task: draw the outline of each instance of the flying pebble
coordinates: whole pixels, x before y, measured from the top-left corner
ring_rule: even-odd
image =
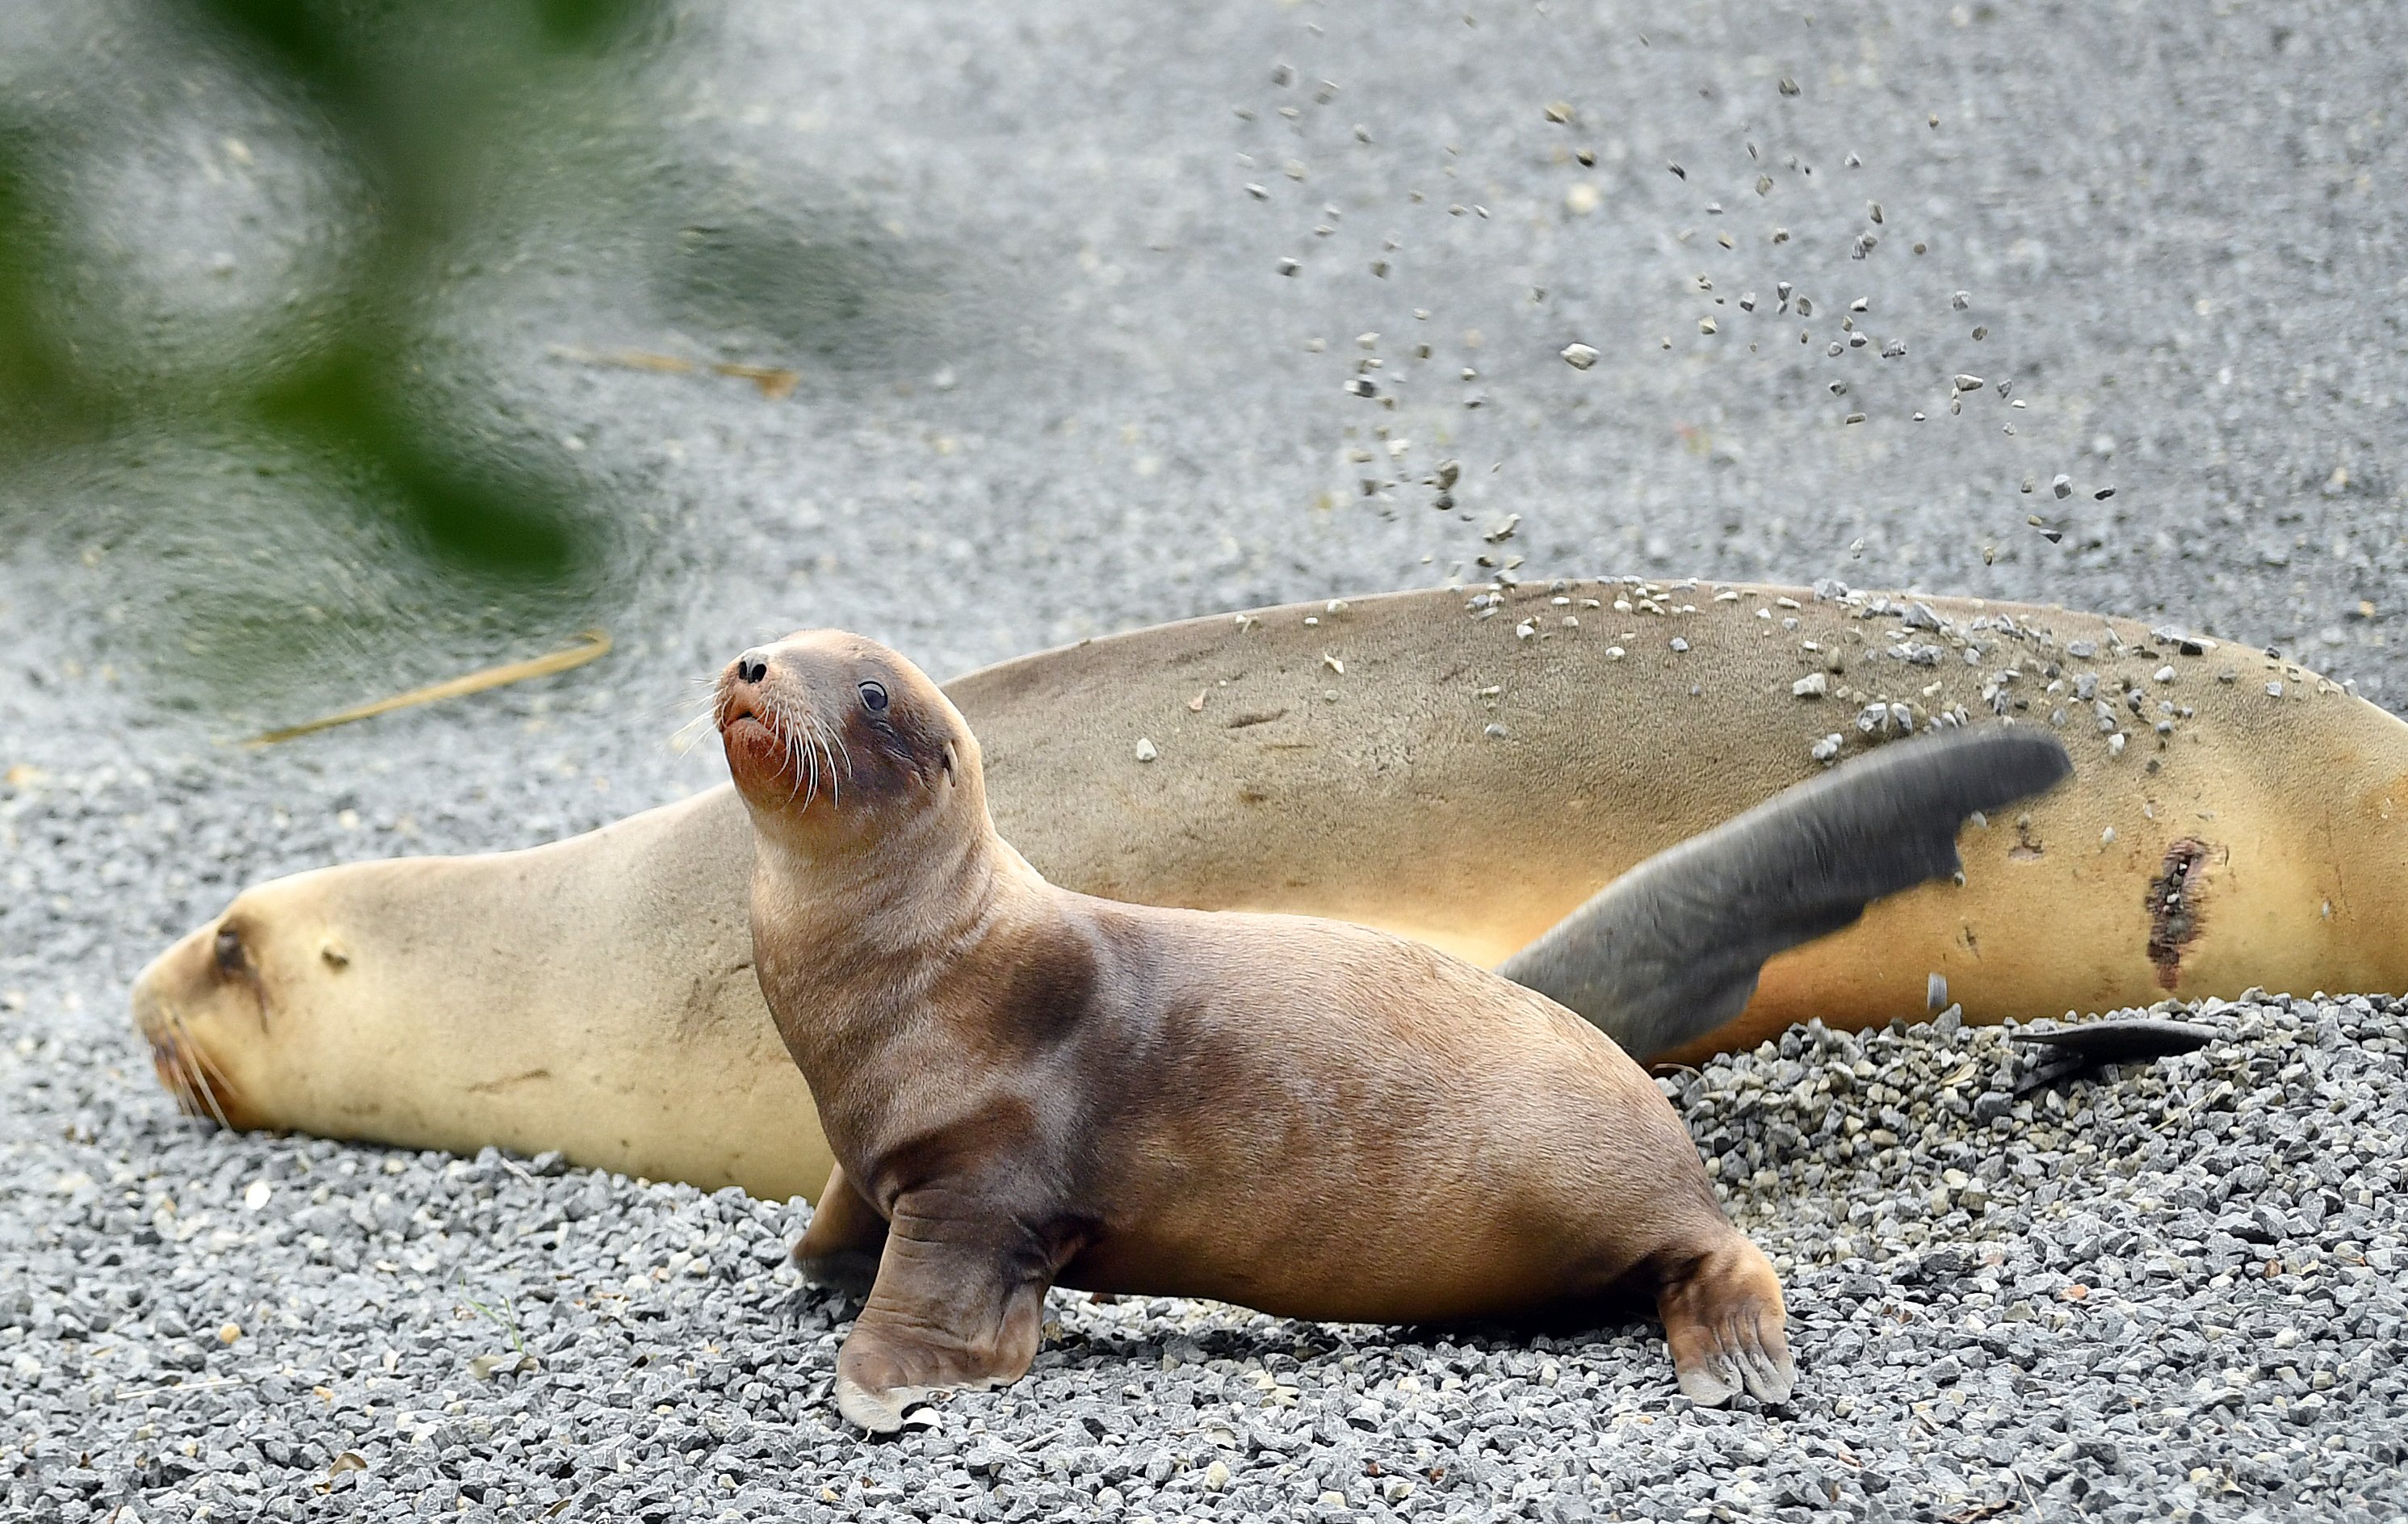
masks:
[[[1584,371],[1592,367],[1599,356],[1599,352],[1592,346],[1576,342],[1565,347],[1560,352],[1560,357],[1574,369]]]

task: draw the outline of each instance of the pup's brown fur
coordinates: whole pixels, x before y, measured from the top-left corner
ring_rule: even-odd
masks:
[[[763,994],[811,1090],[839,1168],[796,1255],[820,1279],[869,1284],[867,1305],[838,1358],[836,1396],[848,1419],[886,1431],[926,1392],[1015,1380],[1035,1356],[1046,1287],[1217,1298],[1298,1318],[1438,1322],[1561,1308],[1630,1287],[1656,1294],[1683,1390],[1700,1401],[1786,1397],[1793,1378],[1780,1290],[1769,1262],[1721,1214],[1684,1126],[1641,1070],[1594,1028],[1544,998],[1419,944],[1339,922],[1154,909],[1076,895],[1049,884],[993,830],[975,738],[946,697],[906,659],[861,637],[819,631],[744,654],[722,676],[717,716],[734,777],[756,826],[752,930]]]

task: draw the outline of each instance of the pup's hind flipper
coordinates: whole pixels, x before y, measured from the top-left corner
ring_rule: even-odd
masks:
[[[1743,1390],[1762,1402],[1778,1404],[1790,1399],[1796,1373],[1785,1338],[1785,1314],[1777,1278],[1760,1251],[1734,1231],[1728,1244],[1697,1259],[1668,1277],[1659,1290],[1658,1304],[1681,1391],[1703,1406],[1718,1406]]]
[[[2072,769],[2063,746],[2044,731],[1997,726],[1893,744],[1795,786],[1714,829],[1656,855],[1611,884],[1497,970],[1583,1014],[1635,1057],[1644,1058],[1711,1032],[1737,1015],[1753,995],[1763,963],[1775,954],[1852,925],[1872,900],[1960,870],[1955,837],[1970,814],[2002,808],[2052,787]]]

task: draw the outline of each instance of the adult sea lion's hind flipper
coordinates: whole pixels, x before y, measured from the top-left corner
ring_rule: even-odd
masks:
[[[1616,880],[1500,967],[1498,972],[1572,1008],[1641,1059],[1705,1035],[1738,1015],[1755,991],[1763,963],[1773,955],[1856,922],[1870,901],[1960,870],[1956,836],[1965,819],[2045,791],[2072,770],[2066,750],[2052,735],[2021,726],[1994,726],[1894,744],[1792,787],[1715,828],[1656,855]]]

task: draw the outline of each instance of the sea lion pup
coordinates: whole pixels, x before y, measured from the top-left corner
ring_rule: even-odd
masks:
[[[815,1100],[838,1169],[797,1256],[822,1271],[877,1262],[865,1308],[838,1355],[835,1396],[847,1419],[883,1432],[929,1392],[1014,1381],[1036,1355],[1046,1287],[1218,1298],[1283,1316],[1336,1321],[1448,1322],[1579,1304],[1625,1287],[1655,1294],[1683,1392],[1712,1404],[1743,1388],[1766,1402],[1785,1400],[1793,1379],[1781,1292],[1769,1261],[1723,1215],[1683,1123],[1640,1068],[1591,1025],[1543,997],[1418,943],[1345,923],[1279,915],[1160,909],[1097,899],[1054,886],[996,834],[986,805],[979,744],[951,701],[908,660],[857,635],[814,631],[743,654],[721,676],[716,714],[735,780],[756,827],[751,919],[757,971],[770,1012]]]

